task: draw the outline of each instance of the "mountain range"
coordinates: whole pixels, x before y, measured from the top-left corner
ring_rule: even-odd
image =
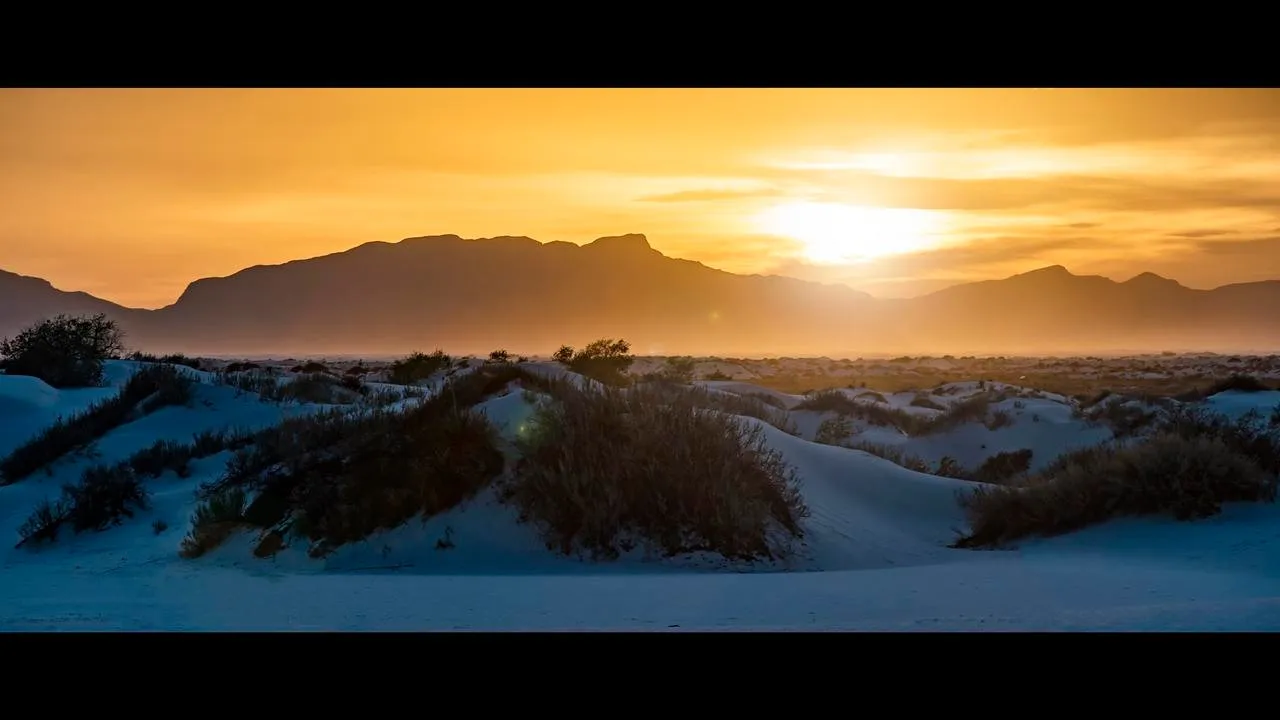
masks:
[[[54,313],[105,313],[124,327],[129,346],[149,351],[228,355],[388,355],[439,347],[455,353],[484,353],[501,347],[513,352],[546,354],[563,344],[578,345],[600,337],[627,338],[638,354],[859,356],[881,354],[1068,354],[1173,351],[1268,352],[1280,349],[1280,281],[1245,283],[1198,291],[1148,272],[1122,283],[1098,276],[1079,276],[1057,265],[1003,279],[965,284],[910,299],[879,299],[850,288],[775,276],[741,275],[662,255],[640,234],[604,237],[584,245],[511,237],[468,240],[454,235],[409,238],[396,243],[372,242],[338,253],[271,266],[253,266],[226,277],[198,279],[171,305],[157,310],[130,309],[84,293],[59,291],[47,281],[0,271],[0,338]]]

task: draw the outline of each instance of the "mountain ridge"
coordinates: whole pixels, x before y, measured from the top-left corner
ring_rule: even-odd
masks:
[[[1210,290],[1193,289],[1148,271],[1121,282],[1097,275],[1077,275],[1058,264],[1002,278],[956,285],[912,298],[881,299],[841,284],[823,284],[780,275],[736,274],[656,251],[643,233],[604,236],[589,243],[543,242],[524,236],[465,239],[455,234],[409,237],[396,242],[370,241],[338,252],[271,265],[252,265],[229,275],[193,280],[173,304],[155,310],[128,308],[84,293],[60,290],[46,280],[0,270],[0,337],[55,312],[104,312],[120,321],[135,342],[159,349],[200,352],[396,352],[434,345],[472,353],[502,345],[537,352],[600,337],[627,337],[638,352],[650,354],[768,353],[817,354],[831,347],[910,352],[1015,353],[1052,344],[1099,352],[1118,343],[1212,350],[1280,346],[1280,315],[1265,308],[1280,307],[1280,280],[1230,284]]]

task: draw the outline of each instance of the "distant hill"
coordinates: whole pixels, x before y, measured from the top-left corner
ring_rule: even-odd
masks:
[[[441,347],[453,352],[484,352],[501,347],[517,352],[549,352],[563,343],[580,344],[599,337],[625,337],[642,354],[796,355],[896,353],[997,354],[1179,350],[1266,351],[1280,347],[1280,281],[1231,285],[1209,291],[1194,290],[1148,272],[1123,283],[1096,276],[1076,276],[1058,265],[1004,279],[961,285],[913,299],[880,300],[842,285],[827,285],[776,276],[736,275],[653,251],[642,234],[605,237],[583,246],[518,237],[465,240],[455,235],[411,238],[396,243],[372,242],[344,252],[271,266],[254,266],[223,278],[205,278],[192,283],[175,304],[159,310],[131,310],[85,294],[56,290],[46,281],[0,272],[0,335],[11,334],[36,319],[59,312],[105,312],[123,323],[131,345],[159,352],[270,354],[396,353]]]

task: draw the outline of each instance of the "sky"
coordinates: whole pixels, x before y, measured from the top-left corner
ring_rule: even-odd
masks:
[[[172,304],[193,279],[349,249],[365,242],[446,233],[470,238],[510,235],[584,243],[601,236],[643,232],[657,251],[733,272],[775,274],[849,285],[882,297],[914,296],[962,282],[1004,277],[1050,265],[1123,280],[1149,270],[1197,288],[1280,278],[1280,90],[940,89],[5,89],[0,91],[0,267],[135,308]]]

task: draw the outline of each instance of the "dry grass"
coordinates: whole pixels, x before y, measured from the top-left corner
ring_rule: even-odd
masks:
[[[564,385],[555,389],[555,398],[539,407],[529,432],[519,442],[522,457],[503,496],[545,532],[549,547],[568,554],[582,550],[596,557],[613,558],[645,542],[668,555],[708,550],[730,558],[785,557],[790,539],[801,536],[800,519],[807,515],[793,470],[765,442],[761,428],[725,414],[700,408],[688,398],[637,388],[629,391],[613,389],[592,390]]]
[[[1017,486],[984,486],[961,499],[970,521],[971,532],[958,540],[955,547],[999,546],[1024,537],[1059,535],[1122,516],[1169,514],[1183,521],[1217,514],[1223,503],[1237,501],[1270,501],[1275,498],[1277,483],[1275,464],[1276,439],[1250,429],[1223,423],[1216,433],[1213,428],[1170,425],[1140,443],[1100,446],[1062,456],[1037,476]]]
[[[16,449],[0,463],[0,485],[16,482],[72,452],[86,447],[121,425],[166,406],[187,403],[191,396],[192,380],[172,365],[148,365],[141,368],[129,378],[116,396],[97,403],[65,419],[61,417],[35,437]]]

